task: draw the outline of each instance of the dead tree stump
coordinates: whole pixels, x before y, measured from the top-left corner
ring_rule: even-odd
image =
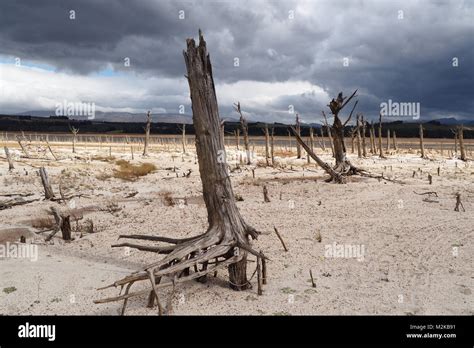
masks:
[[[46,169],[43,167],[41,167],[39,171],[39,174],[41,178],[42,183],[45,193],[45,199],[49,200],[55,198],[55,196],[50,183],[49,180]]]
[[[5,153],[9,166],[9,171],[12,171],[14,168],[13,159],[11,157],[8,147],[5,146],[4,149]]]

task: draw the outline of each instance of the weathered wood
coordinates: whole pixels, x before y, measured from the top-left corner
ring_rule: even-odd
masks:
[[[272,127],[271,132],[271,162],[273,167],[275,166],[274,151],[274,127]]]
[[[296,131],[299,136],[301,136],[301,130],[299,117],[298,113],[296,113],[295,128]],[[296,141],[297,157],[299,160],[301,157],[301,145],[297,142]]]
[[[50,183],[49,180],[46,169],[43,167],[41,167],[39,171],[39,174],[41,178],[42,183],[45,193],[45,199],[49,200],[55,198],[55,196]]]
[[[285,244],[283,239],[280,234],[277,228],[275,227],[274,226],[274,230],[283,247],[286,253],[287,251],[288,253],[288,250]]]
[[[5,153],[9,166],[9,171],[12,171],[14,169],[14,165],[13,160],[11,157],[8,147],[4,146],[4,149]]]
[[[419,136],[420,144],[421,158],[425,158],[424,146],[423,135],[423,127],[421,123],[419,125]]]
[[[393,144],[394,150],[395,150],[399,149],[397,147],[397,143],[396,132],[394,129],[393,134]]]
[[[28,158],[31,158],[29,153],[25,146],[23,145],[22,140],[23,139],[24,139],[24,135],[23,137],[23,138],[22,138],[18,136],[17,135],[17,140],[20,146],[20,147],[25,155],[27,159]]]
[[[312,127],[310,127],[309,130],[309,137],[310,145],[309,145],[312,151],[314,152],[314,131]],[[311,158],[308,154],[307,157],[307,163],[309,164],[311,162],[310,159]]]
[[[357,126],[356,130],[357,138],[357,144],[358,158],[361,158],[362,156],[362,147],[361,130],[362,126],[361,119],[360,120],[361,115],[359,113],[357,116]]]
[[[379,120],[378,137],[379,155],[380,158],[385,158],[384,153],[383,155],[382,140],[382,115],[380,112],[379,116]]]
[[[249,165],[251,164],[249,141],[248,128],[248,124],[242,113],[241,109],[240,102],[236,102],[238,103],[234,104],[234,108],[240,116],[240,125],[243,133],[244,139],[244,144],[247,156],[247,159],[246,164]]]
[[[362,153],[363,157],[365,157],[367,156],[366,143],[366,127],[367,125],[363,115],[361,115],[362,133]]]
[[[50,145],[48,140],[46,140],[46,143],[49,150],[53,157],[57,162],[58,159],[56,155],[55,155]]]
[[[268,194],[268,190],[266,185],[263,185],[263,190],[264,202],[266,202],[266,203],[270,202],[270,200]]]
[[[268,126],[269,125],[265,124],[264,133],[265,131],[265,153],[266,165],[268,166],[270,165],[269,160],[270,162],[269,142],[269,131]]]

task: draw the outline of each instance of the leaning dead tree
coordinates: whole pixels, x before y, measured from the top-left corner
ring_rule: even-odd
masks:
[[[234,108],[240,116],[240,123],[242,130],[244,138],[244,144],[247,156],[247,159],[246,164],[249,165],[251,164],[250,157],[249,139],[248,130],[248,124],[246,120],[243,116],[240,105],[240,101],[239,103],[234,104]]]
[[[41,178],[42,183],[45,193],[45,199],[48,200],[55,198],[55,196],[50,183],[49,180],[46,169],[43,167],[41,167],[39,171],[39,174]]]
[[[72,152],[75,153],[77,152],[75,150],[76,138],[79,131],[79,129],[74,127],[74,126],[69,125],[69,128],[73,136],[72,141]]]
[[[143,156],[147,156],[148,154],[149,139],[150,135],[151,121],[151,114],[149,110],[147,113],[147,120],[145,128],[144,126],[145,134],[144,145]]]
[[[251,287],[247,277],[247,254],[251,253],[257,257],[257,272],[260,280],[266,273],[264,255],[252,249],[249,238],[256,239],[259,233],[245,222],[237,208],[224,154],[225,149],[220,133],[220,120],[210,59],[203,36],[200,31],[198,47],[193,39],[187,39],[187,49],[184,53],[191,99],[196,138],[196,147],[203,190],[203,196],[207,209],[209,227],[205,233],[194,237],[181,240],[155,236],[121,236],[129,238],[165,242],[172,245],[144,249],[167,255],[163,258],[145,267],[141,270],[115,282],[105,288],[121,286],[126,288],[124,294],[114,297],[96,301],[94,303],[102,303],[123,300],[125,309],[128,299],[135,296],[150,294],[152,299],[157,299],[159,314],[163,313],[158,290],[165,287],[173,287],[180,283],[194,279],[205,279],[207,275],[225,267],[228,267],[230,287],[236,290],[243,290]],[[150,282],[150,287],[130,293],[131,287],[135,282]],[[120,246],[138,247],[127,243]]]

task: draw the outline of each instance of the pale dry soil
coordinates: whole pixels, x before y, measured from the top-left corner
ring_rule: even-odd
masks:
[[[323,182],[327,175],[313,163],[307,166],[306,160],[293,157],[277,157],[280,168],[264,167],[261,155],[254,164],[232,172],[231,177],[235,193],[244,199],[237,204],[246,221],[262,233],[253,246],[268,255],[268,282],[261,297],[257,295],[256,277],[252,278],[253,289],[237,293],[227,287],[227,271],[220,271],[215,279],[212,275],[206,284],[191,282],[178,286],[173,299],[173,315],[238,315],[415,314],[474,314],[474,246],[474,167],[471,160],[466,163],[429,152],[430,159],[423,159],[413,153],[391,153],[386,160],[373,155],[361,160],[350,153],[352,163],[373,173],[400,180],[405,184],[355,176],[343,185]],[[117,168],[113,160],[107,160],[109,148],[98,149],[78,147],[78,153],[74,156],[68,146],[53,148],[61,159],[55,162],[47,152],[38,154],[42,159],[20,158],[20,150],[12,144],[11,151],[16,161],[15,171],[9,172],[5,158],[0,158],[0,195],[15,193],[32,193],[39,198],[43,191],[37,171],[45,165],[57,197],[60,180],[67,196],[82,194],[64,204],[42,200],[0,211],[0,229],[25,226],[33,232],[41,231],[40,221],[47,219],[49,207],[55,205],[62,211],[92,206],[77,223],[73,223],[73,241],[64,243],[59,232],[50,242],[43,242],[48,232],[27,234],[27,242],[39,246],[38,260],[7,258],[0,259],[0,314],[90,314],[99,315],[120,313],[121,302],[96,305],[92,300],[119,294],[119,289],[96,290],[162,257],[153,253],[123,248],[111,248],[121,234],[147,234],[181,238],[203,233],[208,225],[194,149],[189,146],[187,155],[154,147],[149,157],[143,158],[137,149],[133,163],[153,163],[159,169],[132,182],[108,176]],[[326,246],[334,243],[364,246],[363,261],[351,257],[325,258]],[[130,300],[126,314],[156,315],[158,310],[146,308],[146,295]],[[466,212],[454,212],[456,192],[460,193]],[[234,148],[228,148],[227,161],[235,168],[237,155]],[[115,159],[132,160],[124,146],[123,153],[114,148]],[[19,241],[19,236],[11,233],[0,237],[3,243]],[[274,231],[274,226],[279,230],[289,250],[285,252]],[[262,186],[268,186],[271,202],[263,203]],[[415,194],[436,190],[438,197],[431,197]],[[255,262],[248,262],[249,278],[255,270]],[[88,219],[93,221],[93,233],[85,227]],[[311,268],[317,287],[312,287],[309,274]],[[429,185],[427,177],[430,172],[434,184]],[[332,161],[327,150],[323,160]],[[162,302],[166,302],[167,291],[163,291]],[[192,169],[189,178],[182,175]],[[257,178],[252,178],[252,167]]]

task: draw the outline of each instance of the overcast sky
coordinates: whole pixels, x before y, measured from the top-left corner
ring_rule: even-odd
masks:
[[[57,103],[70,102],[94,102],[97,110],[143,112],[150,109],[155,113],[178,113],[180,105],[184,105],[186,114],[191,114],[188,85],[185,79],[185,66],[182,54],[187,37],[197,37],[199,27],[203,31],[211,57],[221,117],[237,117],[231,105],[239,100],[249,119],[273,122],[293,122],[295,116],[288,111],[291,104],[305,122],[318,122],[329,101],[341,91],[347,94],[358,88],[358,110],[371,119],[379,114],[381,101],[420,102],[421,121],[442,117],[474,119],[474,1],[362,1],[291,1],[286,0],[250,1],[174,1],[131,0],[27,1],[1,0],[0,8],[0,113],[13,113],[31,110],[54,110]]]

